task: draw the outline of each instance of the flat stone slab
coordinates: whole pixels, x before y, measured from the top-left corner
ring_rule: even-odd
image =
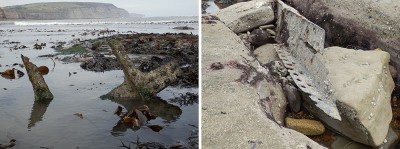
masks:
[[[242,70],[227,67],[219,70],[212,70],[209,68],[212,63],[219,62],[225,64],[231,61],[242,61],[246,59],[253,61],[252,57],[248,56],[248,51],[239,37],[222,23],[219,21],[215,24],[203,24],[202,29],[202,103],[201,112],[202,110],[202,148],[208,148],[212,149],[219,148],[251,148],[253,145],[256,148],[272,148],[276,149],[297,148],[306,148],[308,146],[314,149],[324,148],[302,134],[293,130],[281,127],[273,121],[268,119],[265,114],[261,111],[258,103],[260,99],[255,88],[247,84],[244,84],[234,81],[241,76]]]
[[[259,26],[264,25],[273,21],[274,19],[274,14],[271,5],[272,0],[252,0],[254,1],[243,2],[232,5],[226,8],[222,9],[214,14],[213,15],[217,16],[224,24],[234,32],[238,33],[250,30]]]

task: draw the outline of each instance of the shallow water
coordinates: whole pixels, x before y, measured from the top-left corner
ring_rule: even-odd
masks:
[[[209,13],[213,13],[220,10],[220,8],[215,4],[215,0],[211,0],[207,1],[207,4],[210,5],[206,8],[206,12]]]
[[[136,141],[138,137],[141,142],[158,142],[169,145],[179,142],[187,143],[189,138],[198,130],[198,103],[183,105],[167,100],[188,92],[198,93],[198,88],[168,87],[158,94],[161,99],[154,99],[154,102],[136,100],[131,102],[125,101],[114,101],[99,98],[123,82],[124,73],[120,70],[97,73],[83,70],[79,67],[80,63],[64,63],[55,59],[55,66],[50,58],[37,56],[56,53],[50,48],[54,42],[62,41],[69,42],[77,38],[83,40],[97,38],[97,35],[80,36],[86,30],[102,30],[106,29],[115,30],[121,33],[127,33],[128,31],[150,33],[182,32],[198,34],[198,23],[167,23],[175,21],[169,18],[163,20],[158,18],[151,23],[147,20],[132,20],[123,22],[104,20],[74,20],[52,21],[26,21],[16,25],[9,22],[0,22],[0,66],[0,72],[12,67],[6,66],[15,63],[22,63],[20,56],[22,54],[29,57],[36,66],[46,65],[51,70],[44,78],[54,96],[52,102],[48,105],[34,104],[34,96],[32,86],[27,76],[25,69],[18,66],[13,67],[24,72],[25,76],[12,80],[0,77],[0,143],[6,143],[12,138],[17,140],[17,145],[13,148],[37,148],[41,147],[58,148],[118,148],[122,140],[126,145],[131,141]],[[148,122],[150,124],[157,124],[165,127],[159,132],[155,132],[145,126],[139,129],[131,129],[127,126],[117,125],[120,117],[112,114],[118,105],[129,109],[146,103],[153,110],[160,116]],[[18,42],[29,47],[25,49],[12,50],[8,48],[16,44],[8,44],[5,40]],[[174,26],[193,26],[195,30],[184,31],[172,29]],[[34,43],[47,43],[46,47],[41,50],[33,50]],[[75,115],[75,113],[82,113],[83,119]],[[99,23],[85,24],[81,22],[95,22]],[[58,22],[67,22],[62,25]],[[39,24],[43,22],[48,24]]]

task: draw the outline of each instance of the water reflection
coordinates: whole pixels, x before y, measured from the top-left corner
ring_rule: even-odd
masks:
[[[27,128],[29,129],[33,127],[34,127],[37,122],[42,121],[43,116],[45,113],[50,103],[49,101],[48,103],[35,101],[32,108],[31,114],[29,119],[29,123]]]
[[[179,107],[185,106],[189,106],[195,104],[195,103],[198,104],[198,94],[194,94],[194,93],[187,92],[186,94],[180,94],[180,97],[176,97],[168,99],[169,102],[178,104],[181,106]]]
[[[108,99],[118,104],[119,104],[128,112],[141,106],[146,105],[154,115],[161,118],[167,123],[175,121],[181,116],[182,112],[182,111],[178,106],[171,104],[164,100],[159,97],[153,97],[155,98],[145,100],[129,98],[110,98],[106,96],[99,97],[104,100]],[[121,120],[117,122],[116,123],[111,132],[113,136],[119,136],[121,135],[129,129],[136,131],[140,129],[140,127],[133,127],[132,124],[128,124],[123,122],[122,117]]]

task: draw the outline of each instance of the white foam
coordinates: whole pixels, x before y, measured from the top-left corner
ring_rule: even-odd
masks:
[[[14,25],[19,26],[37,26],[50,25],[48,26],[57,25],[103,25],[122,24],[172,24],[191,23],[197,23],[197,21],[188,21],[186,20],[182,21],[170,20],[167,20],[163,21],[139,21],[129,22],[125,21],[107,22],[97,21],[99,22],[94,21],[82,22],[72,22],[74,21],[68,22],[52,22],[34,21],[16,21],[15,20]]]

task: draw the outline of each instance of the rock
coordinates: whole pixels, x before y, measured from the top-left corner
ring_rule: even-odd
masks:
[[[258,96],[259,96],[260,100],[258,104],[261,106],[261,110],[266,114],[269,119],[274,120],[277,124],[282,125],[284,125],[284,121],[286,110],[287,104],[287,100],[284,93],[280,83],[275,82],[270,80],[265,80],[265,79],[259,82],[256,87]]]
[[[246,47],[250,50],[253,50],[253,46],[251,46],[251,44],[249,40],[249,35],[246,33],[240,33],[239,36],[242,41]]]
[[[254,1],[244,2],[238,3],[230,6],[215,13],[216,16],[229,28],[234,32],[237,33],[248,31],[261,25],[268,24],[274,20],[274,16],[273,11],[271,5],[272,0],[252,0]]]
[[[258,47],[267,43],[272,43],[274,40],[269,33],[261,29],[254,29],[250,34],[249,38],[249,42],[256,47]]]
[[[392,77],[392,78],[396,78],[397,74],[397,71],[395,67],[391,65],[389,65],[389,70]]]
[[[296,112],[296,113],[300,111],[302,102],[302,96],[299,90],[294,86],[290,83],[289,82],[288,80],[284,79],[282,87],[283,91],[288,102],[289,107],[292,112]]]
[[[194,28],[193,27],[183,26],[176,26],[178,27],[174,27],[173,29],[182,30],[194,30]]]
[[[331,47],[324,50],[323,54],[317,54],[329,71],[328,78],[331,83],[333,97],[336,97],[339,111],[343,121],[333,120],[328,118],[315,110],[312,110],[317,116],[330,126],[344,135],[358,142],[375,147],[381,145],[384,141],[389,129],[389,124],[392,118],[391,103],[391,94],[394,88],[394,83],[392,78],[389,73],[389,68],[388,64],[390,55],[386,52],[382,51],[359,51],[337,47]]]
[[[280,61],[272,61],[272,62],[265,64],[264,67],[268,68],[269,72],[270,70],[271,75],[276,77],[277,78],[286,77],[288,75],[288,71],[285,67],[283,63]]]
[[[281,49],[277,50],[279,56],[283,61],[294,81],[302,91],[308,93],[310,98],[303,98],[304,105],[309,111],[335,130],[357,142],[372,146],[378,146],[382,144],[386,136],[390,121],[392,117],[390,102],[390,96],[394,87],[393,79],[390,77],[388,65],[390,57],[388,53],[381,51],[358,51],[338,47],[324,48],[325,31],[300,15],[298,11],[278,1],[277,5],[278,9],[277,33],[276,40],[286,45],[288,49]]]
[[[400,25],[400,1],[396,0],[388,0],[383,3],[379,1],[349,0],[340,1],[324,0],[286,0],[286,2],[301,12],[304,16],[320,26],[326,31],[325,44],[326,47],[332,46],[336,46],[367,50],[379,48],[390,53],[391,62],[398,72],[400,68]]]
[[[376,147],[373,147],[362,144],[351,140],[345,137],[340,136],[336,136],[337,139],[332,143],[332,149],[344,149],[342,148],[351,149],[393,149],[397,145],[398,139],[397,141],[398,137],[397,134],[394,132],[392,128],[389,128],[388,135],[386,136],[385,143],[380,146]]]
[[[220,62],[224,64],[234,61],[240,62],[247,58],[251,62],[259,63],[249,56],[247,48],[240,42],[240,38],[228,28],[218,21],[214,24],[202,24],[202,63],[201,67],[202,73],[202,98],[207,100],[202,101],[202,141],[203,148],[247,148],[251,147],[248,141],[259,141],[263,143],[257,144],[256,148],[271,148],[278,149],[295,148],[299,147],[306,148],[308,146],[314,149],[325,148],[304,135],[293,130],[278,126],[275,122],[266,117],[264,111],[261,111],[260,98],[257,93],[257,89],[249,85],[235,82],[242,74],[242,70],[227,67],[217,71],[206,71],[213,62]],[[229,113],[224,115],[219,114],[222,111]]]
[[[275,47],[276,49],[276,44],[265,44],[255,49],[254,52],[255,57],[259,62],[262,65],[264,65],[271,62],[272,61],[279,60],[279,58],[276,52]]]
[[[42,49],[42,45],[41,45],[37,43],[33,45],[34,47],[34,49],[38,49],[38,50]]]
[[[320,135],[324,133],[325,132],[325,128],[323,124],[320,122],[315,120],[303,119],[297,119],[286,117],[288,118],[285,118],[286,123],[286,127],[297,131],[309,136]]]
[[[119,64],[116,58],[106,57],[99,57],[95,56],[87,61],[81,63],[80,66],[83,69],[91,71],[100,72],[108,71],[113,70],[117,70],[121,69]]]

